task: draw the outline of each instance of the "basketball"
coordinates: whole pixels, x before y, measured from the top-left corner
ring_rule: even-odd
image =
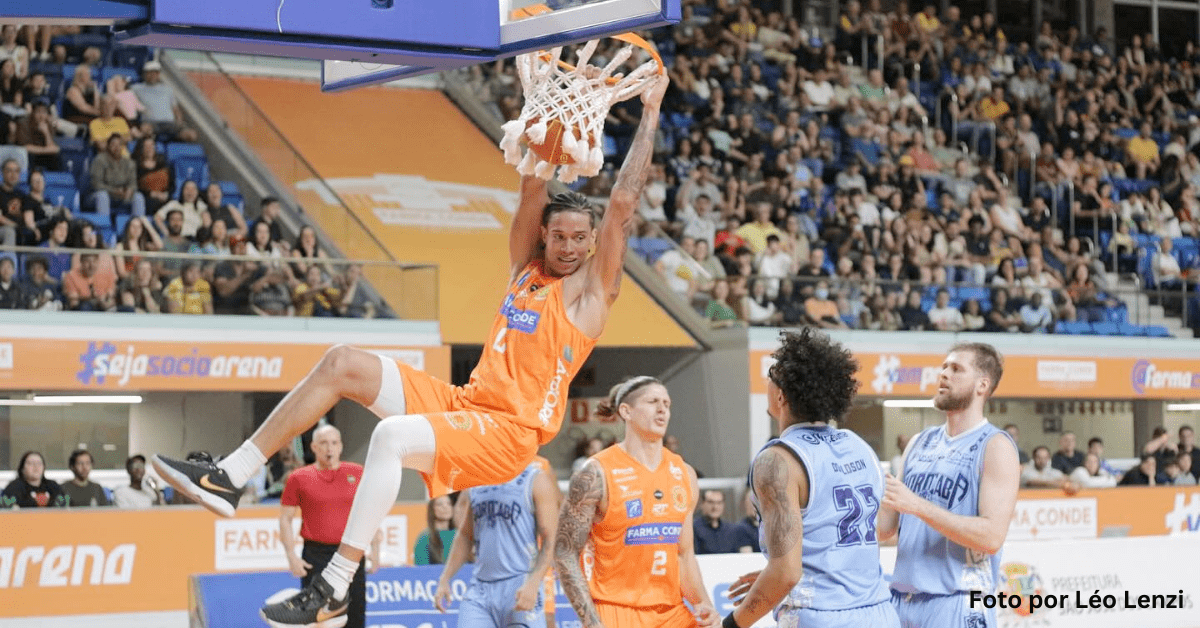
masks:
[[[576,126],[572,129],[571,138],[566,138],[566,126],[558,119],[552,119],[545,126],[546,130],[544,139],[540,143],[529,142],[528,146],[531,151],[544,162],[557,166],[575,164],[575,159],[564,146],[564,142],[569,145],[573,145],[579,141],[583,134],[580,128]],[[531,120],[526,128],[530,128],[537,124],[537,120]]]

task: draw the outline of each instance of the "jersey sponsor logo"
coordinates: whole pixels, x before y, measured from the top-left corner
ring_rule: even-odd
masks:
[[[683,525],[674,523],[652,523],[633,526],[627,529],[625,539],[625,545],[644,545],[677,544]]]
[[[971,483],[964,474],[959,474],[955,477],[951,477],[938,473],[917,473],[910,476],[906,475],[904,482],[914,493],[923,498],[938,504],[948,509],[952,509],[956,504],[965,499],[970,490]]]
[[[802,430],[799,434],[800,439],[812,444],[828,443],[832,444],[849,437],[849,433],[841,431],[823,431],[819,432],[808,430]]]
[[[672,461],[669,461],[669,470],[673,478],[678,481],[682,479],[682,469]]]
[[[507,526],[515,525],[518,518],[522,516],[524,509],[518,502],[507,502],[496,500],[487,500],[471,504],[476,527],[495,527],[498,523]]]
[[[620,468],[614,469],[610,472],[615,476],[630,475],[634,475],[636,470],[631,467],[626,468]]]
[[[535,332],[538,326],[540,319],[540,313],[530,310],[525,310],[513,307],[514,295],[511,294],[506,297],[501,309],[501,314],[505,316],[507,320],[507,328],[516,330],[524,333],[531,334]]]
[[[615,484],[620,489],[622,498],[640,497],[642,494],[642,489],[634,489],[626,485],[622,484]]]
[[[680,512],[686,512],[688,508],[688,504],[687,493],[683,487],[679,486],[672,487],[672,500],[675,509]]]
[[[668,505],[664,503],[662,504],[654,504],[652,508],[652,512],[653,516],[659,517],[663,516],[667,513]]]
[[[556,408],[559,404],[560,398],[560,390],[564,376],[567,372],[562,360],[560,359],[556,361],[556,372],[555,376],[551,381],[549,387],[545,396],[543,405],[539,411],[538,416],[542,426],[548,426]]]
[[[643,510],[642,501],[639,499],[632,499],[625,502],[625,506],[627,518],[633,519],[640,518],[643,514]]]
[[[472,420],[470,414],[466,412],[450,412],[445,415],[446,420],[450,425],[456,429],[465,431],[470,429],[472,426]]]

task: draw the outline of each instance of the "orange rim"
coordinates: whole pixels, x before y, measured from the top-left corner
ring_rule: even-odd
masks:
[[[654,59],[658,66],[658,74],[665,74],[665,69],[661,57],[653,45],[634,33],[621,33],[610,37],[639,47],[647,51]],[[513,10],[510,15],[510,19],[516,20],[552,12],[551,8],[541,4],[536,4]],[[577,67],[560,59],[556,64],[561,68],[568,71],[574,71]],[[620,79],[609,78],[605,81],[610,85],[616,84]],[[544,60],[549,60],[550,54],[544,53],[540,56]]]

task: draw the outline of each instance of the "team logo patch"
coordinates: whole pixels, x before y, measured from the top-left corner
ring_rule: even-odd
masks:
[[[472,426],[472,419],[470,414],[463,412],[452,412],[445,415],[447,422],[456,429],[465,431],[470,429]]]
[[[686,512],[688,507],[686,491],[680,486],[675,486],[672,490],[673,505],[678,512]]]
[[[640,518],[643,513],[642,501],[639,499],[632,499],[625,502],[627,517],[631,519]]]
[[[552,286],[546,286],[539,289],[534,293],[533,298],[536,301],[543,301],[547,299],[552,288]],[[531,289],[536,289],[536,286],[532,286]]]
[[[654,493],[654,497],[658,500],[659,500],[663,499],[664,495],[663,491],[656,489]]]
[[[669,464],[669,469],[671,474],[674,479],[678,480],[682,480],[682,469],[678,466],[672,461]]]
[[[668,505],[664,503],[662,504],[654,504],[652,508],[652,514],[657,517],[663,516],[667,513]]]
[[[565,346],[563,352],[563,358],[565,362],[570,363],[573,361],[573,349],[569,346]]]

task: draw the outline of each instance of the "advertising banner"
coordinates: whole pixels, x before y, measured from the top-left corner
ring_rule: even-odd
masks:
[[[1185,359],[1117,357],[1105,357],[1065,359],[1053,356],[1006,355],[1004,376],[995,396],[999,398],[1136,399],[1200,399],[1200,362]],[[875,353],[854,351],[858,366],[859,395],[894,397],[932,397],[944,354],[900,353]],[[752,349],[750,359],[750,381],[752,394],[766,393],[766,373],[771,364],[770,350]]]
[[[228,342],[197,340],[182,342],[165,341],[56,339],[48,338],[6,338],[0,334],[0,389],[68,390],[81,391],[287,391],[296,385],[320,359],[331,344]],[[395,358],[444,379],[449,377],[449,347],[361,346],[367,349]]]

